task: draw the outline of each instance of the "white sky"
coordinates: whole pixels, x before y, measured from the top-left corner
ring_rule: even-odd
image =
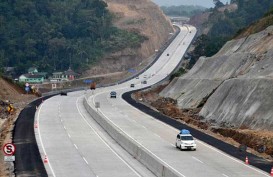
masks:
[[[166,6],[177,5],[175,6],[182,5],[198,5],[203,6],[208,8],[210,7],[214,7],[213,0],[151,0],[160,6]],[[229,2],[229,0],[222,0],[220,1],[224,3]]]

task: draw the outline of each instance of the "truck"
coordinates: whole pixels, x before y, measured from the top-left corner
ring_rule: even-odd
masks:
[[[92,82],[90,85],[90,89],[93,90],[97,89],[96,88],[96,82]]]
[[[176,141],[176,147],[182,150],[188,150],[186,149],[192,150],[196,150],[197,145],[196,144],[193,137],[190,133],[190,131],[186,129],[182,129],[178,135],[177,134]]]

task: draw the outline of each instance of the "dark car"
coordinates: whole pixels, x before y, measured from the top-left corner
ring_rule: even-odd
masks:
[[[110,98],[116,98],[117,93],[115,91],[111,91],[110,94]]]
[[[169,56],[169,53],[166,55]]]
[[[147,84],[147,81],[145,80],[140,83],[144,84]]]
[[[61,94],[59,95],[63,96],[67,96],[67,92],[63,91],[59,93]]]
[[[130,87],[135,87],[135,84],[131,84]]]

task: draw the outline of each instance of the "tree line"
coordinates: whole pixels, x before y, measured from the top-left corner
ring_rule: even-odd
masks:
[[[16,67],[16,74],[25,73],[29,67],[36,66],[42,71],[51,72],[59,70],[66,70],[70,66],[78,72],[85,70],[106,54],[112,52],[120,50],[127,47],[138,47],[147,38],[135,32],[130,32],[116,28],[112,23],[114,15],[109,12],[107,8],[107,4],[101,0],[10,0],[0,1],[0,67],[8,66],[11,67]]]
[[[204,34],[198,37],[195,42],[196,47],[192,54],[191,67],[197,61],[200,56],[205,56],[210,57],[217,53],[227,41],[232,39],[236,35],[241,32],[241,30],[255,22],[261,18],[266,14],[273,13],[269,10],[273,7],[273,0],[250,0],[252,1],[246,0],[231,0],[231,3],[235,3],[238,5],[238,9],[234,11],[230,11],[226,10],[223,12],[218,12],[217,7],[210,9],[211,14],[208,22],[204,25],[208,24],[212,26],[208,34],[206,35]]]

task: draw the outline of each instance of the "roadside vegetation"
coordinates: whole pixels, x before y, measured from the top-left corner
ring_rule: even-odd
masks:
[[[58,0],[55,1],[43,0],[34,1],[30,0],[19,0],[17,1],[0,1],[0,9],[1,13],[0,18],[0,67],[16,67],[16,74],[25,73],[28,68],[33,66],[38,67],[40,71],[49,72],[60,70],[66,70],[70,65],[75,71],[80,72],[86,69],[100,58],[109,53],[121,50],[128,47],[134,48],[139,46],[146,38],[140,35],[136,32],[130,32],[116,28],[112,23],[113,15],[107,9],[107,4],[101,0],[72,0],[68,1]]]
[[[209,10],[211,13],[207,22],[202,25],[205,29],[206,27],[210,28],[209,33],[200,35],[196,40],[194,44],[196,46],[194,51],[191,54],[191,67],[197,61],[200,56],[205,56],[210,57],[217,53],[228,40],[230,40],[236,36],[240,36],[239,34],[247,28],[250,25],[254,23],[258,20],[264,16],[265,12],[268,17],[262,26],[257,30],[253,30],[249,31],[244,35],[248,35],[254,32],[265,29],[268,26],[272,24],[272,10],[270,10],[273,6],[273,0],[262,0],[264,1],[256,0],[250,0],[252,1],[244,0],[231,0],[231,4],[233,3],[237,4],[237,10],[231,10],[226,9],[223,11],[219,10],[219,7],[223,8],[223,5],[219,4],[214,8]]]

